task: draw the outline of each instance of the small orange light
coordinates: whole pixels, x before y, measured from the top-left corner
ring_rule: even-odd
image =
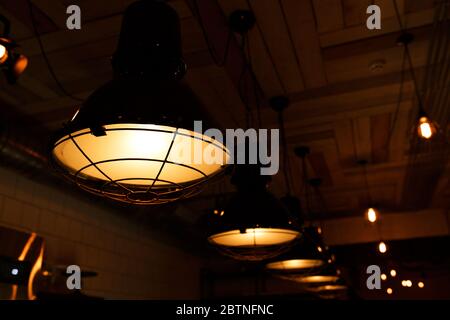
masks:
[[[321,252],[324,250],[319,246],[318,245],[317,249],[320,253]]]
[[[390,272],[391,277],[396,277],[397,273],[395,269],[392,269]]]
[[[24,72],[28,65],[28,59],[26,56],[22,55],[20,55],[17,59],[14,65],[13,72],[14,70],[14,75],[17,77]]]
[[[385,274],[381,274],[381,280],[385,281],[386,279],[387,281],[387,275]]]
[[[424,288],[424,283],[422,282],[418,282],[418,287],[420,288]]]
[[[387,294],[391,295],[393,292],[392,288],[387,288],[386,293],[387,291]]]

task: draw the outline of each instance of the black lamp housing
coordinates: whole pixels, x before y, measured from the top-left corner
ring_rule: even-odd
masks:
[[[213,227],[210,238],[212,244],[211,238],[215,235],[232,230],[238,230],[243,234],[249,229],[257,229],[262,228],[284,230],[300,234],[299,228],[289,211],[284,204],[266,189],[271,177],[260,175],[260,165],[236,165],[231,181],[235,186],[237,191],[231,198],[228,203],[224,206],[223,215],[217,218],[218,222]],[[216,246],[222,253],[233,258],[238,260],[259,261],[275,257],[289,249],[293,242],[288,244],[261,246],[256,245],[252,246],[228,247]]]
[[[164,2],[153,0],[140,0],[131,4],[124,13],[118,46],[112,58],[113,79],[95,91],[82,105],[72,119],[56,134],[52,148],[52,158],[57,168],[61,169],[64,175],[87,191],[123,202],[142,205],[167,203],[192,196],[200,192],[205,182],[222,171],[218,169],[212,174],[205,173],[191,165],[170,161],[169,155],[173,143],[167,146],[167,154],[158,159],[138,157],[130,158],[125,154],[95,162],[75,140],[91,135],[97,138],[93,143],[99,144],[99,150],[103,150],[101,144],[102,138],[122,130],[132,131],[138,135],[142,133],[155,134],[161,133],[173,135],[172,142],[177,136],[180,129],[185,131],[184,135],[192,139],[214,145],[224,153],[228,153],[223,145],[194,132],[194,121],[202,121],[203,128],[211,127],[212,123],[198,98],[187,85],[180,81],[186,72],[186,66],[182,58],[182,51],[179,18],[174,9]],[[113,166],[120,161],[151,162],[162,165],[158,174],[152,177],[148,171],[140,172],[139,176],[126,176],[119,179],[111,178],[100,166]],[[70,168],[55,155],[55,151],[61,144],[72,142],[88,161],[89,166]],[[185,169],[192,170],[198,177],[187,182],[179,182],[159,177],[163,167],[169,165],[178,166],[178,170]],[[88,167],[98,169],[107,179],[93,177],[83,173]],[[135,185],[133,181],[148,181],[148,185]],[[122,171],[127,169],[125,164]]]
[[[2,23],[3,27],[2,33],[0,35],[0,48],[3,53],[0,57],[0,68],[4,73],[9,84],[15,84],[20,76],[25,70],[28,64],[28,58],[24,55],[15,51],[18,47],[17,43],[10,37],[10,22],[7,18],[0,14],[0,23]]]

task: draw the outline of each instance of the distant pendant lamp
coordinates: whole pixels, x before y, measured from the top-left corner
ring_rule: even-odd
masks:
[[[328,260],[324,249],[325,247],[322,241],[317,227],[307,227],[302,229],[302,238],[287,252],[269,262],[265,266],[266,270],[271,271],[273,275],[288,279],[292,277],[297,278],[301,274],[307,274],[318,273],[321,267],[326,266]]]
[[[405,52],[408,62],[409,66],[409,70],[412,78],[416,97],[418,102],[419,108],[416,125],[416,131],[419,138],[425,140],[429,140],[433,138],[437,132],[437,125],[430,118],[424,109],[423,103],[423,99],[419,91],[417,79],[415,73],[414,68],[409,50],[409,45],[414,41],[414,36],[410,33],[404,31],[397,40],[397,44],[404,47]]]
[[[206,181],[220,173],[229,160],[228,150],[222,143],[194,130],[194,120],[203,120],[204,128],[208,123],[199,101],[190,89],[180,81],[186,70],[181,54],[180,24],[177,14],[171,7],[162,1],[141,1],[133,2],[125,11],[117,49],[112,59],[114,79],[98,89],[90,96],[58,135],[53,146],[52,155],[55,163],[70,180],[89,192],[119,201],[135,204],[161,204],[189,197],[198,193]],[[222,159],[222,163],[209,163],[193,160],[194,149],[202,153],[206,148],[218,158]]]
[[[365,219],[371,223],[375,223],[379,218],[379,213],[378,209],[374,206],[371,195],[368,181],[367,172],[366,165],[367,167],[367,160],[360,160],[359,159],[358,164],[362,166],[367,199],[367,208],[364,213]]]
[[[267,190],[268,176],[260,176],[259,165],[237,165],[231,182],[237,187],[237,191],[223,209],[223,214],[214,226],[208,241],[218,249],[221,253],[237,260],[256,261],[272,258],[286,251],[300,235],[300,231],[294,224],[286,207]]]
[[[9,84],[14,84],[22,73],[24,72],[28,65],[28,58],[24,55],[16,52],[18,45],[11,39],[10,34],[10,22],[7,18],[0,14],[0,23],[3,25],[2,32],[0,35],[0,70],[3,71]]]
[[[341,278],[333,265],[328,265],[324,268],[322,268],[320,272],[316,274],[305,275],[299,274],[295,277],[291,277],[290,280],[304,284],[309,285],[319,285],[332,284],[336,284],[341,281]]]
[[[288,279],[292,277],[297,278],[301,274],[309,274],[319,272],[321,267],[326,265],[328,259],[326,253],[325,246],[321,238],[321,228],[313,226],[302,229],[302,237],[291,250],[267,263],[265,268],[274,275],[279,277]],[[295,154],[301,158],[303,171],[303,181],[308,211],[310,210],[309,201],[309,192],[310,183],[307,178],[305,157],[309,154],[309,147],[296,147]],[[295,210],[292,214],[300,215],[301,209],[299,204]],[[288,174],[284,177],[288,181]],[[303,216],[298,219],[303,221]]]

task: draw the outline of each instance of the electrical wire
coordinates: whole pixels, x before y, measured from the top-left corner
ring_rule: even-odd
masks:
[[[27,0],[31,20],[34,33],[39,45],[42,56],[47,66],[49,72],[51,76],[55,82],[62,93],[68,97],[76,101],[83,101],[85,100],[74,96],[67,91],[59,80],[53,68],[45,51],[41,37],[37,28],[37,22],[35,16],[34,17],[33,6],[31,0]]]
[[[227,41],[225,47],[224,53],[222,59],[220,60],[217,58],[216,53],[212,46],[207,33],[206,29],[204,25],[202,16],[198,4],[198,0],[194,0],[193,2],[194,8],[194,13],[197,17],[197,20],[201,29],[204,38],[210,55],[214,62],[217,66],[223,66],[226,64],[228,57],[229,53],[229,49],[231,45],[231,41],[233,36],[233,34],[230,29],[228,32]]]
[[[291,194],[292,190],[290,181],[289,176],[289,167],[290,167],[288,155],[288,149],[285,131],[284,121],[283,114],[283,110],[282,110],[278,112],[278,118],[280,130],[283,152],[283,169],[284,177],[287,193],[289,195]]]
[[[403,51],[402,63],[401,67],[400,78],[400,82],[399,93],[396,105],[396,107],[392,121],[390,129],[389,129],[387,141],[386,145],[389,146],[392,138],[395,127],[397,121],[401,103],[403,99],[403,93],[405,77],[405,73],[406,55],[405,51]]]
[[[264,34],[257,20],[255,24],[261,37],[263,44],[263,45],[271,63],[276,76],[279,83],[283,92],[283,94],[287,95],[287,90],[282,79],[282,77],[279,71],[276,66],[275,60],[271,53],[268,43],[264,36]],[[250,1],[246,0],[247,5],[249,9],[253,12],[254,12],[253,7]]]

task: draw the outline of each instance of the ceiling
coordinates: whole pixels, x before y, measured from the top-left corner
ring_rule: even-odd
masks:
[[[308,164],[309,176],[323,179],[322,192],[326,209],[325,218],[331,219],[349,215],[360,215],[367,204],[367,193],[363,170],[356,160],[367,160],[367,177],[371,199],[387,213],[426,208],[448,209],[450,196],[448,158],[441,157],[425,169],[411,166],[412,120],[418,109],[414,102],[411,76],[406,73],[402,97],[399,101],[402,58],[402,49],[395,44],[400,29],[391,0],[213,0],[198,0],[199,10],[210,44],[221,60],[227,40],[226,17],[234,10],[252,8],[258,22],[248,35],[250,58],[260,89],[262,127],[277,127],[276,114],[268,106],[267,99],[275,95],[287,95],[291,102],[285,116],[293,185],[296,194],[304,199],[299,159],[293,153],[294,146],[305,145],[311,148]],[[111,78],[110,58],[115,49],[123,10],[132,1],[126,0],[57,0],[32,0],[39,31],[49,60],[59,80],[68,92],[82,99]],[[197,17],[193,15],[193,0],[172,0],[167,2],[180,14],[184,55],[189,68],[185,80],[200,97],[213,117],[225,128],[243,127],[245,123],[245,107],[239,96],[239,76],[245,56],[239,49],[240,37],[232,38],[227,61],[223,67],[214,64]],[[52,131],[57,129],[74,114],[80,103],[63,94],[50,74],[34,35],[26,0],[0,0],[0,12],[11,20],[13,34],[30,60],[29,66],[17,85],[7,86],[1,78],[0,100]],[[416,37],[411,47],[412,61],[419,77],[424,74],[427,64],[427,54],[432,32],[434,2],[430,0],[397,0],[404,23]],[[382,30],[366,29],[366,7],[372,3],[380,5],[382,14]],[[70,31],[66,27],[66,7],[71,4],[80,5],[82,15],[82,29]],[[191,209],[207,205],[208,195],[222,188],[216,186],[194,201],[187,204]],[[272,188],[279,196],[285,193],[282,175],[274,177]],[[411,209],[411,199],[420,199]]]

